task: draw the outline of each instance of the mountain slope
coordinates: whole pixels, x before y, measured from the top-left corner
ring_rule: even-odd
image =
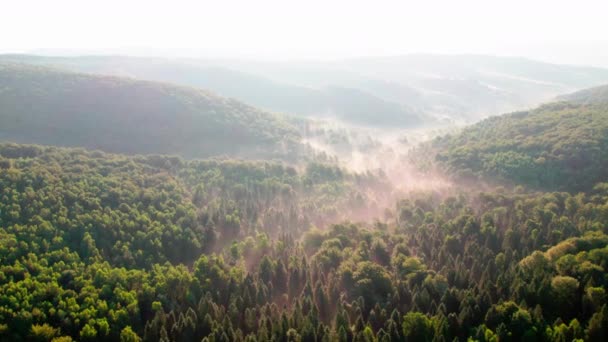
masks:
[[[558,99],[559,100],[571,102],[579,104],[608,104],[608,85],[602,85],[604,86],[593,87],[595,88],[586,89],[570,94],[559,96]]]
[[[544,189],[575,191],[589,190],[598,182],[608,181],[608,103],[597,97],[595,103],[581,104],[573,102],[557,102],[541,106],[531,111],[514,113],[488,119],[466,129],[462,133],[436,140],[435,147],[439,149],[437,158],[446,168],[449,173],[461,176],[489,178],[518,183]]]
[[[207,89],[224,96],[233,98],[266,110],[286,112],[303,116],[322,117],[335,117],[350,123],[361,124],[395,125],[408,126],[420,124],[423,120],[416,112],[404,104],[381,98],[361,89],[355,89],[347,87],[310,87],[287,81],[283,82],[269,79],[264,76],[236,70],[231,68],[188,60],[170,60],[166,59],[107,56],[73,57],[50,57],[19,55],[3,55],[0,59],[6,61],[60,67],[72,71],[108,75],[133,77],[139,79],[173,83]],[[345,101],[364,103],[363,107],[345,105]]]
[[[354,72],[370,77],[393,80],[397,85],[404,84],[416,89],[421,93],[428,110],[473,119],[525,107],[537,105],[558,95],[580,89],[599,85],[608,82],[608,70],[600,68],[558,65],[514,57],[500,57],[477,55],[440,55],[414,54],[404,56],[363,58],[340,61],[336,66],[346,71]],[[382,97],[382,93],[374,93]]]
[[[430,79],[438,77],[449,79],[477,79],[481,81],[496,79],[500,79],[542,84],[566,85],[576,87],[584,87],[592,83],[602,83],[608,76],[608,70],[594,67],[563,65],[542,62],[519,57],[507,57],[476,55],[411,54],[402,56],[358,58],[341,61],[338,63],[345,69],[358,69],[361,73],[378,75],[391,74],[394,79],[403,79],[413,75]]]
[[[289,156],[298,148],[298,132],[280,117],[248,106],[235,100],[222,98],[201,90],[153,82],[139,81],[123,78],[78,74],[41,67],[3,63],[0,67],[0,139],[25,143],[34,143],[95,148],[113,152],[138,153],[171,153],[189,157],[200,157],[222,154],[249,157]]]
[[[412,55],[356,58],[326,62],[287,62],[279,63],[244,61],[212,61],[208,64],[221,65],[259,75],[281,82],[303,85],[314,88],[332,86],[356,88],[385,100],[403,104],[419,112],[455,119],[474,121],[488,116],[538,105],[558,95],[608,83],[608,70],[601,68],[559,65],[515,57],[504,57],[477,55],[457,55],[411,54]]]
[[[333,116],[351,123],[409,127],[423,123],[435,122],[434,118],[472,122],[488,116],[538,105],[558,95],[608,83],[608,69],[551,64],[522,58],[475,55],[440,55],[414,54],[404,56],[359,58],[334,61],[305,61],[271,62],[239,60],[172,59],[111,56],[55,57],[25,55],[0,55],[0,61],[7,61],[54,66],[80,72],[132,77],[199,87],[269,110],[319,117]],[[367,104],[364,108],[342,105],[346,89],[349,102],[360,101]],[[341,94],[336,94],[334,89],[342,89]]]

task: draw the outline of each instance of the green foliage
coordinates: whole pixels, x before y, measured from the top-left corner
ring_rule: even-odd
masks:
[[[32,325],[31,330],[31,334],[30,336],[32,340],[37,341],[50,341],[59,333],[59,329],[54,328],[45,322],[44,324],[40,325]]]
[[[5,63],[0,65],[0,104],[0,135],[2,139],[17,142],[93,148],[111,152],[135,154],[140,153],[165,153],[176,154],[186,157],[203,157],[226,154],[254,158],[262,157],[292,159],[305,153],[305,149],[299,142],[299,133],[284,117],[256,109],[235,100],[219,97],[205,91],[168,84],[105,76],[78,74],[42,67]]]
[[[123,342],[137,342],[141,341],[141,340],[138,335],[134,332],[133,331],[130,326],[127,326],[121,331],[120,336],[120,341]]]
[[[478,340],[491,341],[605,339],[608,326],[607,296],[608,238],[608,190],[602,183],[588,193],[476,192],[469,189],[440,194],[420,193],[398,202],[381,223],[348,223],[362,207],[352,198],[363,197],[364,206],[383,190],[381,180],[369,175],[352,174],[330,165],[314,164],[300,171],[279,163],[206,160],[187,161],[167,156],[131,157],[73,149],[7,144],[0,146],[0,156],[11,163],[0,174],[0,340],[249,341],[327,341]]]
[[[552,279],[551,284],[552,289],[554,292],[555,299],[557,300],[561,307],[567,308],[571,308],[574,304],[574,302],[578,296],[577,292],[579,287],[579,282],[574,278],[566,276],[557,276]]]
[[[347,122],[378,126],[409,126],[418,124],[423,120],[417,112],[406,106],[375,95],[358,87],[312,87],[293,84],[289,82],[284,83],[254,75],[255,73],[243,72],[216,66],[203,66],[188,62],[164,60],[156,60],[114,56],[110,57],[59,58],[36,56],[10,56],[0,56],[0,62],[16,62],[41,65],[51,65],[72,71],[121,76],[127,74],[138,79],[153,80],[203,89],[208,89],[227,98],[233,98],[256,107],[278,112],[286,112],[306,116],[326,115],[339,118]]]
[[[487,313],[486,316],[485,321],[488,327],[496,330],[501,340],[504,339],[516,341],[523,340],[537,340],[537,331],[530,313],[513,302],[509,301],[498,305],[493,305]]]
[[[579,104],[589,105],[596,104],[608,104],[608,86],[604,85],[602,86],[594,87],[586,89],[570,94],[558,97],[562,100]]]
[[[431,320],[426,316],[419,312],[409,312],[404,316],[403,323],[403,336],[405,341],[433,341],[433,328]]]
[[[589,191],[596,183],[608,180],[605,171],[608,167],[608,108],[605,102],[598,101],[585,104],[562,102],[544,105],[532,111],[509,114],[487,119],[464,130],[460,134],[445,137],[434,142],[435,148],[439,151],[436,158],[451,174],[465,178],[479,178],[506,181],[529,186],[540,189],[575,191]]]

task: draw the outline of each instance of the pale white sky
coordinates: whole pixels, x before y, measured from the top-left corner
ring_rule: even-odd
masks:
[[[522,56],[560,63],[608,65],[608,0],[450,0],[400,1],[378,0],[363,1],[351,0],[214,0],[185,1],[123,0],[86,1],[82,0],[3,0],[0,9],[0,52],[19,52],[40,49],[59,49],[79,51],[121,53],[132,52],[210,57],[231,56],[280,59],[299,58],[336,58],[358,56],[394,55],[419,52],[442,53],[473,53]]]

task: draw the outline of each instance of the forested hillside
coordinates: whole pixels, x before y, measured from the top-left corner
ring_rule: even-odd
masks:
[[[582,90],[571,94],[565,95],[558,97],[558,99],[579,104],[599,105],[601,104],[608,105],[608,84],[603,86],[595,87],[587,89]]]
[[[97,56],[83,57],[50,57],[19,55],[0,55],[0,61],[52,66],[74,71],[102,75],[109,75],[172,83],[206,89],[223,96],[233,98],[262,109],[318,118],[325,117],[337,118],[349,123],[384,127],[394,125],[401,127],[409,127],[418,126],[428,119],[407,105],[381,98],[348,85],[313,87],[299,85],[292,82],[281,82],[259,75],[217,65],[188,60],[172,60],[156,58],[112,57]]]
[[[565,97],[573,102],[551,103],[530,111],[514,113],[488,119],[465,129],[462,133],[437,139],[434,143],[434,148],[438,150],[437,160],[446,168],[447,172],[462,178],[479,178],[495,181],[504,181],[529,186],[536,189],[576,191],[588,191],[598,182],[608,181],[608,98],[602,92],[602,87]]]
[[[263,109],[316,117],[335,117],[352,124],[385,127],[398,127],[405,128],[434,123],[438,120],[474,122],[485,117],[537,105],[558,95],[608,83],[608,70],[600,68],[552,64],[522,58],[475,55],[449,55],[417,54],[397,56],[357,58],[334,61],[262,61],[242,59],[205,59],[132,57],[120,56],[63,56],[0,55],[0,61],[59,67],[72,71],[167,82],[207,89],[223,96],[230,97]]]
[[[311,164],[300,171],[277,163],[207,160],[184,161],[179,158],[163,156],[126,156],[76,149],[7,144],[0,145],[0,247],[0,333],[5,340],[240,341],[405,341],[459,340],[502,341],[537,340],[560,341],[577,339],[604,340],[608,333],[608,312],[606,301],[608,254],[608,184],[598,184],[586,194],[548,193],[519,193],[498,189],[485,193],[465,189],[442,193],[424,192],[411,195],[384,212],[374,204],[391,189],[380,176],[352,174],[329,165]],[[370,223],[351,223],[358,218],[378,218]]]
[[[94,148],[112,152],[131,153],[168,153],[191,157],[202,157],[225,154],[235,156],[254,158],[295,158],[304,153],[297,130],[283,117],[256,109],[235,100],[223,98],[198,89],[123,78],[79,74],[41,67],[18,64],[0,64],[0,141],[8,141]]]
[[[3,1],[0,12],[0,342],[608,342],[608,1],[444,1],[440,5],[432,1],[126,1]]]
[[[383,165],[376,135],[351,136],[347,130],[285,118],[192,88],[115,77],[87,75],[34,66],[8,64],[0,66],[0,139],[82,147],[91,149],[0,143],[0,340],[72,341],[436,341],[605,340],[608,335],[608,234],[608,108],[603,87],[569,95],[533,110],[487,119],[456,134],[434,140],[411,153],[421,162],[430,161],[454,180],[443,187],[425,186],[439,180],[413,177],[395,161],[390,181],[384,169],[355,174],[329,162],[310,161],[311,147],[303,145],[297,125],[313,144],[331,144],[337,152],[361,145],[361,163]],[[368,100],[352,101],[339,89],[332,89],[343,104],[367,113]],[[224,157],[196,159],[216,155],[252,158],[276,158],[284,161],[250,161]],[[417,191],[402,192],[397,185]],[[421,183],[408,188],[406,181]]]

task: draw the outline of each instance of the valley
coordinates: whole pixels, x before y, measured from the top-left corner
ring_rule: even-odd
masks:
[[[474,56],[419,56],[281,65],[247,61],[174,60],[112,56],[64,57],[2,55],[0,63],[0,340],[77,341],[521,341],[603,340],[608,333],[607,285],[608,249],[608,96],[608,73],[602,69],[561,66],[521,59]]]

